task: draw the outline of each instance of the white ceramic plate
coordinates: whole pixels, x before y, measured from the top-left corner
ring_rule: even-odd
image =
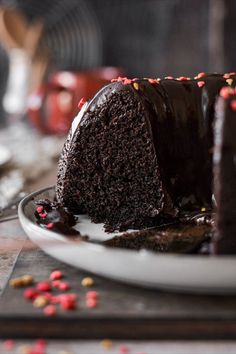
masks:
[[[4,166],[9,162],[11,158],[11,154],[9,150],[4,146],[2,145],[0,145],[0,168]]]
[[[168,290],[196,293],[211,293],[219,294],[236,293],[236,257],[228,256],[210,256],[163,254],[156,254],[150,251],[143,250],[139,251],[111,248],[106,247],[101,244],[95,244],[88,242],[84,242],[76,243],[62,235],[38,226],[34,218],[35,205],[32,198],[36,200],[46,198],[52,199],[55,194],[53,186],[45,189],[35,192],[25,198],[19,205],[19,217],[22,226],[29,238],[43,249],[48,254],[66,263],[93,273],[131,284]],[[106,234],[103,230],[103,225],[91,223],[88,217],[82,217],[76,227],[82,232],[80,233],[89,235],[92,239],[104,240],[115,235]]]

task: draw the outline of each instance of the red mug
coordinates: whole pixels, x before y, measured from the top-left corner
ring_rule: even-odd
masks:
[[[66,134],[68,131],[74,118],[78,111],[78,102],[83,97],[87,100],[93,96],[101,87],[109,83],[112,79],[124,74],[122,69],[113,67],[105,67],[89,71],[83,72],[62,71],[51,74],[47,82],[44,83],[31,93],[28,99],[28,116],[33,125],[39,129],[42,133],[61,134]]]

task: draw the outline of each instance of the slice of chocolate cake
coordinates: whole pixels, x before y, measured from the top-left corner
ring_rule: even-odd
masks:
[[[105,222],[112,229],[142,228],[159,224],[176,216],[177,210],[186,207],[211,207],[212,191],[212,158],[211,151],[213,144],[212,124],[214,116],[214,107],[216,98],[221,88],[227,84],[227,79],[233,81],[236,77],[234,73],[223,75],[216,74],[208,75],[201,73],[194,79],[182,77],[176,79],[168,78],[162,80],[148,79],[135,79],[119,78],[98,92],[96,96],[84,106],[73,124],[60,159],[56,192],[58,201],[75,212],[87,212],[95,222]]]
[[[216,232],[214,246],[215,253],[224,254],[236,254],[236,91],[232,88],[226,87],[221,90],[220,97],[217,103],[217,111],[215,127],[214,166],[214,193],[217,205],[216,224]]]

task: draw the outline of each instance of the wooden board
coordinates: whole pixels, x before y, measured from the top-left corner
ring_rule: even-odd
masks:
[[[35,309],[32,304],[23,298],[23,289],[13,289],[7,285],[0,299],[0,337],[31,338],[43,337],[48,338],[73,338],[94,339],[111,338],[134,339],[230,339],[236,338],[236,298],[232,296],[209,296],[174,294],[139,288],[125,285],[93,275],[95,282],[93,289],[98,291],[100,296],[99,306],[95,309],[87,309],[85,305],[85,294],[87,289],[81,286],[81,281],[88,273],[77,270],[58,261],[48,256],[38,249],[27,251],[23,249],[18,258],[13,271],[12,277],[17,277],[24,274],[32,274],[37,281],[47,279],[52,269],[61,269],[71,285],[71,290],[79,295],[79,305],[76,311],[65,312],[59,311],[57,317],[45,317],[40,309]]]

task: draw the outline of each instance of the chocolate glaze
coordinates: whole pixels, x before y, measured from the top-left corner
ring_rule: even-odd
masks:
[[[236,95],[233,94],[226,98],[220,97],[217,109],[217,117],[215,127],[214,167],[214,192],[217,204],[216,223],[216,232],[214,240],[214,252],[221,254],[236,254],[236,139],[235,135],[236,129],[236,111],[231,106],[232,101],[236,101]]]
[[[200,206],[210,206],[212,197],[212,161],[213,131],[212,126],[215,112],[214,110],[215,102],[221,88],[226,85],[226,80],[222,75],[216,74],[211,74],[198,79],[182,81],[167,79],[161,80],[159,85],[151,84],[146,80],[139,80],[138,83],[143,90],[136,91],[140,98],[145,100],[149,108],[148,118],[151,126],[152,135],[163,177],[169,193],[174,200],[174,204],[183,205],[189,201],[193,204]],[[198,87],[197,82],[204,81],[205,85],[202,87]],[[235,79],[235,75],[230,77]]]

